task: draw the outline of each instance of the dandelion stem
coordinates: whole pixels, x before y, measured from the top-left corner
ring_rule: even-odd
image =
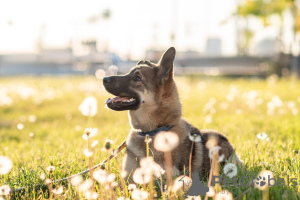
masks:
[[[168,187],[172,185],[172,157],[171,152],[165,152],[164,155],[165,158],[166,172],[167,183]]]
[[[189,177],[191,178],[192,167],[191,162],[192,164],[192,155],[194,143],[194,141],[192,141],[191,150],[190,149],[189,163]]]

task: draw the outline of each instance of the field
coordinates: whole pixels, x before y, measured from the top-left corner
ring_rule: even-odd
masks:
[[[49,198],[46,188],[33,187],[44,182],[40,178],[41,174],[49,175],[46,169],[49,166],[56,166],[53,175],[53,181],[79,172],[87,168],[89,159],[82,153],[87,147],[87,141],[83,139],[84,129],[90,127],[98,129],[98,134],[91,139],[100,141],[95,149],[93,163],[94,165],[107,158],[107,152],[100,151],[106,138],[113,140],[112,148],[117,148],[125,139],[130,128],[126,112],[116,112],[104,108],[104,102],[110,95],[102,89],[102,81],[92,77],[16,77],[14,78],[0,78],[0,155],[9,157],[13,163],[13,168],[9,174],[0,176],[0,186],[6,184],[12,188],[25,187],[24,191],[12,194],[11,199],[44,199]],[[298,183],[296,187],[288,186],[275,186],[270,188],[270,199],[300,199],[300,88],[300,82],[293,79],[278,79],[274,75],[266,80],[252,79],[238,79],[191,77],[176,77],[182,104],[184,117],[198,128],[204,129],[215,129],[225,134],[233,144],[238,154],[245,163],[245,169],[238,172],[238,176],[257,174],[264,169],[272,171],[276,177],[287,178],[296,178]],[[97,114],[93,117],[87,117],[82,115],[78,108],[82,101],[89,96],[96,97],[98,104]],[[55,198],[73,199],[77,196],[76,189],[67,182],[56,185],[54,187],[64,186],[64,192]],[[123,151],[117,158],[110,163],[112,172],[117,173],[117,181],[119,185],[120,172],[117,168],[121,166]],[[262,199],[262,191],[254,188],[245,195],[244,199]],[[250,187],[224,187],[231,192],[235,198]],[[99,199],[108,199],[111,195],[100,185],[96,183],[96,191],[100,194]],[[115,189],[114,196],[125,196],[119,186]],[[85,199],[80,192],[78,198]],[[261,136],[256,136],[260,133],[266,133]],[[84,179],[89,177],[85,174]]]

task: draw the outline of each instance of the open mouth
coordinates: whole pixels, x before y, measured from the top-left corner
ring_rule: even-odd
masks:
[[[135,99],[137,98],[129,97],[120,97],[119,96],[112,98],[108,98],[105,102],[105,103],[109,108],[114,109],[122,110],[128,108],[126,107],[130,107],[138,103],[139,102]]]

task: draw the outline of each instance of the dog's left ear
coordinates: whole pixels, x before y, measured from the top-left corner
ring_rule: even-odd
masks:
[[[159,70],[158,74],[161,83],[164,83],[173,78],[173,74],[174,62],[176,51],[174,47],[170,47],[162,56],[159,62],[158,63]]]

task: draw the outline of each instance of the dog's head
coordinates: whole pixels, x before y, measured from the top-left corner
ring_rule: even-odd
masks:
[[[128,74],[121,76],[112,76],[103,78],[103,84],[106,90],[117,97],[107,99],[106,103],[108,107],[113,110],[119,111],[126,110],[137,110],[143,105],[149,104],[152,101],[158,100],[159,96],[167,94],[174,83],[173,76],[173,65],[176,51],[174,47],[171,47],[163,54],[159,62],[156,64],[149,61],[139,61],[136,66],[132,68]]]

